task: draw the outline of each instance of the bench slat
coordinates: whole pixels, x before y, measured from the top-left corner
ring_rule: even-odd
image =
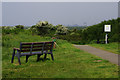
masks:
[[[26,50],[21,50],[21,52],[30,52],[30,49],[24,49]],[[32,51],[41,51],[43,49],[32,49]],[[50,50],[50,48],[46,48],[43,50]]]
[[[44,47],[42,45],[38,45],[38,46],[33,45],[33,49],[34,48]],[[31,45],[27,46],[23,46],[20,48],[31,48]],[[51,45],[45,45],[45,47],[49,47],[47,46],[51,47]]]
[[[35,45],[41,44],[45,44],[43,43],[48,44],[53,43],[51,42],[31,42],[33,43],[29,42],[24,42],[20,44],[25,45],[30,45],[35,44],[33,45],[37,44]]]
[[[30,48],[28,47],[24,47],[26,48],[22,48],[21,50],[30,50]],[[31,49],[40,49],[41,51],[42,47],[35,47]],[[51,49],[51,47],[49,46],[45,46],[44,49]]]
[[[30,52],[26,53],[21,53],[21,56],[30,55],[41,54],[42,54],[41,50],[40,52],[32,52],[32,54],[28,53]]]
[[[31,48],[31,46],[23,46],[20,48]],[[43,46],[41,46],[33,46],[33,48],[39,48]]]

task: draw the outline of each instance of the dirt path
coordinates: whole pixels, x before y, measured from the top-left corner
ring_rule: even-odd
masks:
[[[109,61],[114,64],[120,65],[120,63],[118,63],[118,54],[116,54],[109,52],[99,49],[86,45],[73,45],[76,47],[80,49],[95,55],[101,57],[101,58]],[[120,61],[119,60],[119,62],[120,62]]]

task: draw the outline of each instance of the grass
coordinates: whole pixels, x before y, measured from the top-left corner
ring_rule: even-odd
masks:
[[[57,46],[57,48],[53,50],[53,52],[55,60],[53,62],[51,59],[50,55],[48,55],[46,60],[42,61],[41,59],[39,62],[36,62],[37,56],[35,55],[30,57],[27,64],[26,62],[25,64],[25,57],[21,57],[21,61],[22,65],[19,65],[16,56],[13,64],[10,63],[13,49],[13,47],[19,47],[20,42],[34,42],[47,41],[51,41],[51,38],[49,37],[41,37],[36,35],[32,35],[23,33],[22,33],[15,35],[16,34],[3,35],[3,39],[2,56],[2,77],[5,78],[118,78],[118,66],[114,64],[112,64],[106,60],[104,60],[98,57],[83,51],[76,48],[71,44],[64,40],[57,40],[57,44],[59,45],[59,47]],[[41,58],[45,57],[42,54]]]
[[[102,44],[87,44],[89,45],[93,47],[94,47],[104,50],[117,54],[120,54],[118,47],[118,43],[116,42],[112,42],[114,43]]]

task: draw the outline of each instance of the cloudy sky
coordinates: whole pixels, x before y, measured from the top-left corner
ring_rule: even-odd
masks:
[[[2,5],[2,25],[5,26],[13,26],[21,24],[19,25],[31,26],[35,24],[39,21],[47,21],[55,25],[59,24],[68,25],[72,25],[77,24],[82,26],[86,24],[85,23],[89,26],[89,25],[93,25],[101,22],[102,21],[112,19],[116,19],[118,16],[118,3],[116,2],[3,2]]]

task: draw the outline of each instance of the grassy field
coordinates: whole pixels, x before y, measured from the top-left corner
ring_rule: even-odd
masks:
[[[55,59],[56,60],[52,61],[50,55],[48,55],[46,60],[42,61],[41,59],[39,62],[36,62],[37,56],[31,56],[28,61],[28,63],[25,63],[25,57],[21,57],[21,61],[22,65],[19,65],[16,57],[13,64],[9,63],[11,62],[12,53],[13,51],[13,47],[19,47],[20,42],[33,42],[48,41],[52,41],[50,37],[41,37],[36,35],[32,35],[25,33],[21,33],[16,35],[15,34],[3,35],[2,42],[3,45],[2,50],[2,68],[3,66],[2,73],[2,77],[5,78],[118,78],[118,66],[100,58],[91,54],[85,52],[76,48],[71,44],[64,40],[57,40],[57,44],[60,46],[53,50],[53,54]],[[43,58],[43,56],[40,57]]]
[[[120,54],[118,47],[118,43],[116,42],[112,43],[104,44],[88,44],[88,45],[101,49],[111,52],[116,54]]]

